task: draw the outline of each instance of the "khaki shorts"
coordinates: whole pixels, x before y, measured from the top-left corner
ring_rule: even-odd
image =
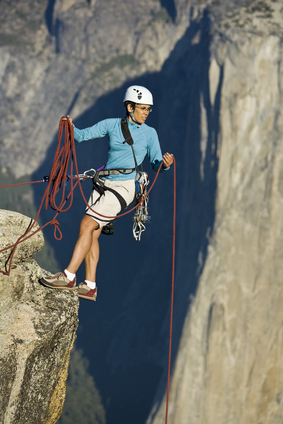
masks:
[[[109,217],[115,217],[121,210],[121,205],[117,197],[111,192],[107,190],[101,195],[95,190],[93,190],[88,202],[88,205],[92,208],[86,207],[86,215],[90,216],[97,222],[100,227],[102,227],[114,219],[115,218],[106,218]],[[123,198],[128,206],[131,204],[134,199],[135,195],[135,180],[112,181],[108,180],[104,180],[105,186],[110,188],[114,190],[120,194]],[[96,212],[104,216],[103,217],[95,213]]]

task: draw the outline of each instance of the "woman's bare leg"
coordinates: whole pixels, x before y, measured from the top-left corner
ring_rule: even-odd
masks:
[[[87,215],[85,215],[81,220],[79,236],[74,249],[71,261],[67,267],[67,270],[72,273],[75,274],[83,261],[86,257],[91,248],[93,241],[93,233],[100,234],[101,230],[98,224],[94,219]],[[96,250],[97,250],[98,238],[97,236],[97,243],[94,244]],[[99,247],[98,250],[99,253]]]
[[[102,228],[97,228],[99,229],[94,230],[92,234],[92,242],[91,247],[87,254],[85,258],[85,267],[86,275],[85,273],[86,280],[93,282],[96,282],[96,271],[99,258],[99,242],[98,240],[101,233]]]

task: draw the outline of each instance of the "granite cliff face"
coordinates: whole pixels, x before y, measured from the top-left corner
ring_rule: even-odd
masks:
[[[282,2],[257,0],[207,1],[177,0],[173,2],[146,0],[138,2],[85,1],[7,2],[1,1],[7,13],[2,15],[0,40],[1,114],[1,166],[12,170],[18,177],[39,168],[52,144],[59,117],[69,111],[82,127],[104,117],[116,116],[126,84],[134,81],[150,87],[155,94],[154,121],[164,151],[174,151],[177,163],[178,187],[177,248],[172,373],[168,421],[177,424],[192,423],[281,423],[283,419],[282,400],[282,279],[282,198],[283,194],[282,153],[283,124],[282,115],[282,71],[283,9]],[[160,177],[159,188],[151,199],[152,223],[139,248],[130,245],[126,224],[121,223],[122,232],[109,244],[104,240],[102,246],[108,257],[102,259],[98,277],[107,283],[99,289],[101,298],[93,311],[84,306],[85,330],[84,349],[89,358],[96,357],[91,366],[106,404],[111,399],[106,423],[164,423],[168,339],[168,310],[170,293],[167,285],[171,257],[170,184],[170,173]],[[61,225],[74,225],[78,217],[74,214]],[[85,144],[84,165],[93,153]],[[96,335],[94,342],[90,337],[88,325]]]
[[[25,423],[30,424],[47,423],[56,423],[61,414],[64,402],[70,354],[75,339],[78,322],[78,297],[71,293],[58,293],[40,285],[38,279],[47,272],[42,270],[31,256],[40,250],[44,244],[43,234],[40,232],[18,246],[14,258],[10,276],[0,274],[0,372],[1,376],[0,395],[0,424]],[[0,249],[10,246],[27,229],[31,222],[29,218],[14,212],[0,210]],[[0,267],[4,268],[7,259],[6,255],[1,254]]]
[[[95,103],[100,96],[120,86],[127,80],[160,68],[177,41],[183,34],[187,26],[187,16],[175,26],[166,10],[159,1],[149,0],[143,2],[119,1],[88,1],[84,0],[72,1],[65,0],[29,2],[5,1],[1,1],[1,15],[0,60],[1,112],[1,164],[4,168],[8,167],[17,176],[29,174],[37,169],[45,158],[47,151],[53,140],[60,117],[67,113],[72,113],[74,117]]]
[[[160,71],[164,63],[187,30],[202,20],[204,10],[209,11],[212,22],[211,32],[228,33],[236,29],[236,34],[245,34],[250,31],[268,34],[282,31],[282,4],[278,1],[241,0],[225,1],[162,0],[128,1],[71,0],[17,1],[2,0],[0,19],[1,26],[0,43],[1,137],[0,141],[1,165],[4,169],[8,168],[18,177],[26,174],[30,174],[39,168],[53,140],[61,116],[70,113],[75,117],[88,109],[103,95],[119,87],[127,81],[137,78],[150,72]],[[192,42],[197,44],[199,33]]]

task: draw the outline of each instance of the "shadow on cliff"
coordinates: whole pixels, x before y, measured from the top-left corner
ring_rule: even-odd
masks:
[[[174,151],[177,161],[177,198],[176,273],[174,307],[172,358],[172,369],[173,369],[185,320],[189,313],[190,305],[196,293],[199,279],[202,273],[206,260],[210,238],[213,232],[215,217],[215,205],[217,186],[218,158],[217,152],[220,133],[219,123],[221,92],[224,74],[224,69],[220,66],[216,92],[213,99],[210,98],[210,83],[209,78],[210,56],[210,21],[208,13],[204,13],[203,19],[197,24],[192,24],[183,38],[176,46],[175,50],[166,62],[161,73],[159,87],[159,113],[158,132],[163,144],[163,149],[170,148]],[[166,386],[167,370],[161,378],[154,403],[154,410],[157,411],[164,395]],[[167,317],[166,332],[169,328],[169,307]],[[165,203],[169,203],[169,192]],[[166,338],[166,333],[162,332],[162,336]],[[150,421],[154,418],[153,414]]]
[[[159,405],[166,390],[166,372],[168,352],[170,294],[171,287],[173,173],[172,169],[159,177],[150,197],[150,213],[152,221],[143,235],[141,243],[137,244],[132,237],[132,214],[117,220],[114,237],[101,236],[101,257],[97,276],[98,286],[98,299],[96,303],[81,301],[80,321],[77,344],[90,360],[90,369],[100,392],[107,412],[107,424],[144,424],[154,403]],[[176,268],[172,363],[173,368],[185,319],[188,313],[191,300],[196,292],[199,278],[205,263],[209,238],[213,231],[218,168],[217,147],[219,127],[220,96],[224,70],[221,68],[215,99],[211,104],[209,83],[210,47],[210,22],[206,13],[200,23],[193,23],[177,45],[160,72],[143,76],[100,98],[90,109],[74,121],[78,128],[82,128],[108,117],[124,116],[122,101],[126,87],[132,83],[146,86],[154,93],[155,103],[154,110],[147,123],[157,129],[161,143],[162,151],[174,153],[177,165],[177,225]],[[45,235],[55,247],[61,267],[67,266],[78,234],[79,222],[84,210],[84,203],[77,191],[72,209],[59,218],[64,239],[60,242],[53,242],[53,230],[46,231]],[[91,167],[97,168],[105,162],[107,155],[107,143],[104,139],[76,145],[80,172]],[[55,140],[45,161],[35,178],[48,174],[55,150]],[[91,188],[91,182],[86,182],[83,187],[87,198]],[[145,166],[152,182],[154,175],[146,159]],[[79,280],[84,278],[83,268],[78,273]],[[49,215],[43,212],[44,222]]]

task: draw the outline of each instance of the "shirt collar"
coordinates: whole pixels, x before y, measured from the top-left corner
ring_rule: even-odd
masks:
[[[132,123],[129,119],[129,117],[127,117],[128,125],[129,125],[135,128],[141,128],[139,127],[143,124]]]

